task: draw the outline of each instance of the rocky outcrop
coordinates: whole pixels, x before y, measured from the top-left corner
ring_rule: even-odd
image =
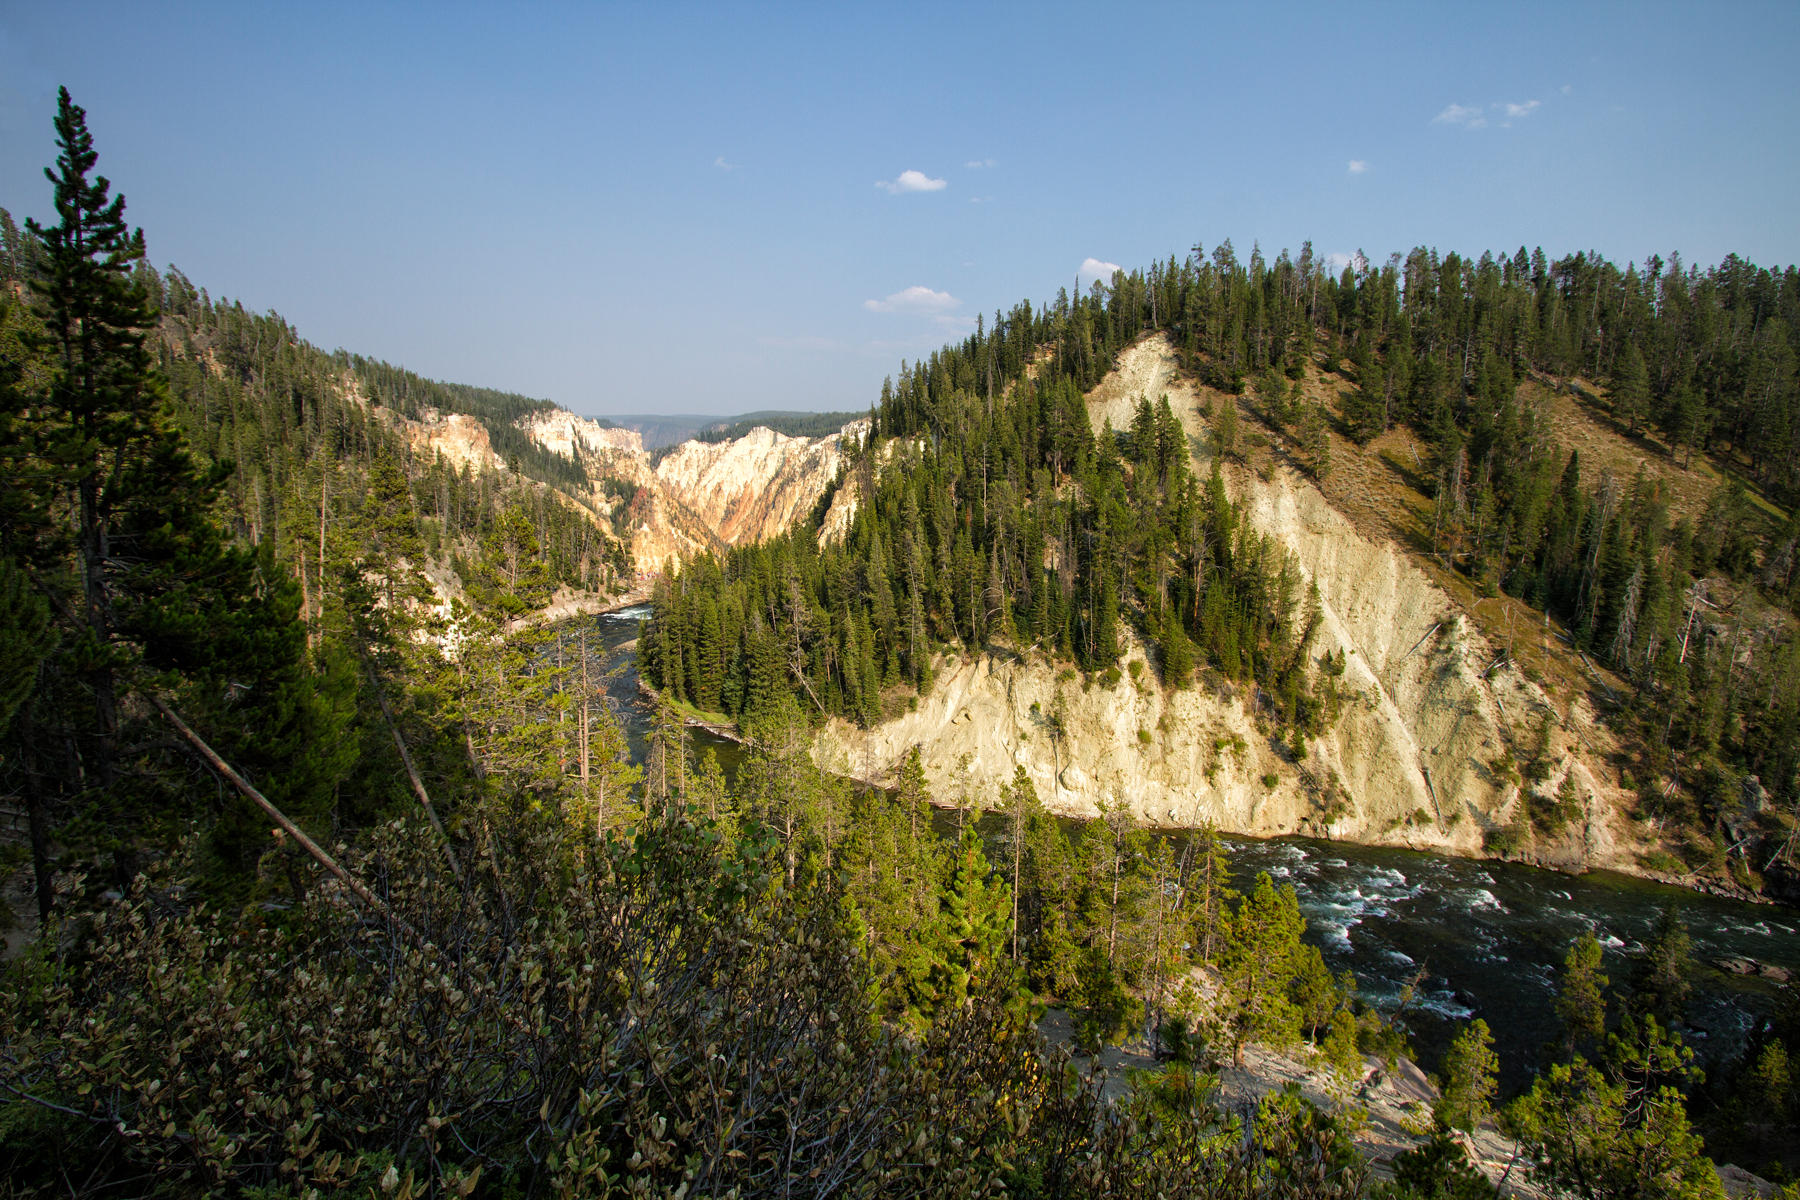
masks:
[[[842,444],[847,438],[860,442],[867,429],[867,420],[853,423],[838,434],[816,439],[789,437],[761,426],[733,441],[714,443],[687,441],[663,458],[654,471],[662,487],[728,545],[761,541],[786,531],[797,521],[807,516],[836,479],[843,462]]]
[[[635,430],[605,426],[562,409],[529,414],[518,421],[520,428],[546,449],[580,461],[611,452],[627,456],[642,456],[645,452],[641,435]]]
[[[1303,574],[1318,587],[1322,622],[1314,653],[1344,653],[1346,702],[1335,725],[1296,762],[1245,691],[1230,688],[1165,691],[1143,646],[1132,645],[1117,685],[1087,682],[1034,656],[986,655],[945,662],[931,691],[905,716],[868,731],[834,722],[815,746],[820,762],[867,777],[890,771],[910,745],[922,746],[928,777],[941,796],[975,793],[989,803],[1021,763],[1051,808],[1078,816],[1121,805],[1152,824],[1210,824],[1249,834],[1303,833],[1464,853],[1480,853],[1486,831],[1511,823],[1520,803],[1516,777],[1499,765],[1516,733],[1535,728],[1552,701],[1499,656],[1460,607],[1392,541],[1364,535],[1297,472],[1278,466],[1262,471],[1226,468],[1227,487],[1249,523],[1292,553]],[[1189,434],[1196,472],[1211,472],[1197,390],[1177,372],[1173,349],[1159,336],[1128,350],[1089,400],[1094,427],[1126,428],[1136,397],[1167,395]],[[1596,754],[1584,750],[1579,729],[1555,745],[1560,773],[1572,773],[1588,810],[1558,849],[1570,865],[1632,865],[1633,838]]]
[[[685,442],[653,465],[637,431],[605,427],[560,409],[522,417],[520,427],[542,447],[581,463],[593,486],[583,502],[627,539],[632,562],[640,575],[649,575],[699,554],[773,538],[810,513],[838,477],[844,440],[866,437],[867,421],[854,422],[835,435],[814,439],[791,437],[760,427],[737,439],[720,443]]]
[[[858,443],[868,435],[868,420],[854,421],[835,434],[815,439],[791,437],[760,426],[739,439],[717,443],[685,442],[654,465],[637,430],[609,427],[559,408],[521,416],[517,426],[544,449],[581,464],[591,486],[582,494],[559,493],[572,504],[625,539],[635,571],[644,578],[700,554],[778,536],[811,512],[838,479],[846,439]],[[494,449],[487,429],[477,417],[426,410],[417,421],[369,403],[351,375],[344,380],[345,394],[395,426],[416,454],[441,457],[456,468],[506,473],[508,465]],[[854,510],[853,500],[840,511],[843,524]]]
[[[376,410],[389,415],[394,426],[415,453],[425,457],[438,456],[457,469],[467,467],[474,471],[508,471],[506,463],[493,449],[488,431],[478,419],[465,414],[442,414],[434,409],[426,409],[418,421],[402,417],[385,408]]]

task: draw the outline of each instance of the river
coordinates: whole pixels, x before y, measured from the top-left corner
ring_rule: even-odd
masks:
[[[1233,838],[1228,842],[1239,889],[1266,870],[1278,884],[1292,884],[1308,921],[1308,940],[1319,946],[1333,971],[1354,971],[1362,994],[1379,1005],[1393,1007],[1405,982],[1424,971],[1407,1023],[1428,1065],[1462,1021],[1481,1016],[1493,1031],[1504,1083],[1516,1088],[1557,1028],[1552,1006],[1556,973],[1572,939],[1591,931],[1606,948],[1605,970],[1617,984],[1626,980],[1664,905],[1676,905],[1692,936],[1695,961],[1688,1038],[1704,1063],[1735,1055],[1778,1004],[1777,989],[1766,979],[1727,974],[1706,961],[1735,956],[1800,970],[1800,915],[1787,908],[1746,904],[1604,872],[1573,876],[1507,863],[1439,857],[1411,851],[1295,838],[1260,840]],[[612,662],[621,669],[608,682],[609,695],[627,728],[633,754],[642,758],[644,725],[631,646],[646,607],[596,617]],[[698,746],[714,750],[730,774],[741,757],[739,746],[701,731],[692,732]]]

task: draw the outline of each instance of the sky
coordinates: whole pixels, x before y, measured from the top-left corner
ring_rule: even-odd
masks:
[[[886,376],[1020,301],[1231,239],[1240,257],[1313,243],[1318,254],[1544,249],[1551,257],[1591,249],[1623,263],[1658,253],[1709,266],[1731,252],[1768,267],[1800,261],[1800,4],[923,4],[109,4],[0,2],[0,207],[45,219],[57,85],[85,108],[101,161],[160,266],[175,265],[209,293],[286,316],[309,342],[392,361],[428,376],[548,397],[584,415],[866,409]]]

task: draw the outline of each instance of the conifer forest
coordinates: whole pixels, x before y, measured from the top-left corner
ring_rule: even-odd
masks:
[[[631,557],[649,493],[526,431],[557,405],[317,347],[274,311],[255,313],[152,261],[80,107],[63,89],[29,216],[0,210],[0,843],[8,943],[0,969],[0,1197],[56,1196],[1469,1198],[1491,1196],[1724,1197],[1726,1162],[1800,1196],[1800,986],[1769,964],[1736,1042],[1707,1036],[1694,981],[1707,966],[1679,902],[1658,893],[1653,931],[1627,953],[1586,932],[1546,952],[1554,1019],[1508,1074],[1482,1016],[1422,1023],[1420,986],[1386,994],[1332,961],[1291,880],[1233,863],[1240,843],[1216,825],[1154,829],[1121,804],[1082,819],[1054,807],[1022,764],[1003,786],[934,793],[917,746],[874,781],[827,770],[810,751],[828,723],[868,732],[917,710],[959,656],[1048,664],[1064,688],[1207,690],[1242,700],[1282,763],[1300,763],[1357,699],[1314,580],[1289,546],[1251,521],[1231,473],[1281,468],[1322,489],[1355,456],[1388,454],[1426,504],[1410,552],[1454,595],[1509,602],[1592,673],[1636,820],[1658,840],[1644,871],[1761,902],[1800,892],[1800,268],[1420,247],[1376,261],[1201,244],[1045,302],[1023,301],[898,368],[864,411],[785,419],[784,436],[836,439],[842,465],[811,511],[775,538],[713,545],[646,577]],[[1551,734],[1532,728],[1481,768],[1520,787],[1514,818],[1484,831],[1494,861],[1579,825],[1572,796],[1548,791]],[[1143,394],[1120,427],[1090,418],[1088,398],[1127,348],[1163,337],[1207,407]],[[1552,418],[1551,402],[1576,404],[1640,462],[1589,461]],[[635,642],[604,647],[595,612],[643,605]],[[492,448],[494,467],[421,439],[428,420]],[[1054,755],[1075,754],[1063,711],[1033,712]],[[1704,494],[1679,505],[1666,480],[1705,471]],[[756,413],[700,436],[724,445],[764,423]]]

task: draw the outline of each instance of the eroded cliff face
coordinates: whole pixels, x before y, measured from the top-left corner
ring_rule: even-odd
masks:
[[[466,467],[475,472],[508,470],[506,463],[493,449],[488,431],[476,418],[463,414],[443,414],[427,408],[419,421],[402,417],[385,408],[374,410],[384,415],[405,439],[414,452],[428,458],[437,455],[456,468]]]
[[[720,443],[686,442],[664,457],[654,473],[665,490],[727,544],[755,543],[786,531],[793,523],[807,516],[836,478],[842,462],[842,443],[846,438],[860,441],[867,431],[867,420],[853,423],[838,434],[816,439],[791,437],[760,427],[736,440]]]
[[[810,513],[834,482],[842,460],[842,440],[866,437],[867,421],[854,422],[835,435],[814,439],[787,436],[759,427],[743,437],[720,443],[685,442],[653,466],[637,431],[601,427],[596,422],[559,410],[523,418],[519,426],[543,447],[581,462],[595,486],[585,500],[592,510],[611,521],[628,540],[634,568],[645,576],[703,553],[773,538]]]
[[[1587,816],[1542,856],[1566,865],[1630,865],[1636,845],[1620,793],[1602,759],[1609,739],[1580,704],[1566,713],[1498,654],[1466,613],[1391,541],[1362,533],[1307,480],[1287,467],[1224,468],[1227,488],[1248,522],[1289,550],[1320,593],[1321,626],[1311,652],[1345,654],[1341,717],[1294,762],[1246,688],[1163,690],[1142,646],[1133,645],[1118,684],[1110,689],[1033,658],[986,655],[947,662],[917,710],[868,732],[836,721],[820,737],[814,751],[821,764],[866,777],[885,776],[911,745],[921,746],[929,779],[940,796],[977,795],[990,805],[1019,762],[1050,808],[1076,816],[1122,805],[1152,824],[1206,824],[1252,835],[1305,834],[1478,854],[1486,831],[1512,822],[1521,804],[1517,779],[1497,766],[1506,747],[1556,712],[1550,790],[1572,773]],[[1174,351],[1160,336],[1130,349],[1089,400],[1093,427],[1126,428],[1136,397],[1168,395],[1194,446],[1194,470],[1211,472],[1197,390],[1177,373]],[[1065,737],[1053,737],[1050,715],[1060,711]]]
[[[626,456],[640,456],[645,453],[641,435],[635,430],[603,426],[591,419],[580,417],[566,410],[558,409],[552,411],[532,414],[520,419],[519,426],[536,441],[547,449],[574,459],[604,455],[610,452]]]
[[[607,428],[562,409],[521,418],[520,427],[542,447],[580,462],[592,483],[587,503],[627,541],[629,556],[638,575],[654,574],[667,561],[679,562],[723,545],[704,524],[672,499],[659,481],[637,431]]]
[[[686,442],[653,467],[638,431],[608,427],[561,409],[521,417],[519,427],[542,447],[581,463],[593,485],[583,494],[566,498],[598,523],[609,525],[626,539],[634,569],[644,577],[700,554],[775,537],[809,514],[838,478],[844,438],[860,441],[867,433],[868,421],[855,421],[836,434],[815,439],[791,437],[760,427],[739,439],[718,443]],[[439,455],[455,466],[480,471],[508,471],[507,463],[493,449],[487,429],[473,416],[428,411],[417,421],[379,409],[420,455]],[[362,401],[351,379],[346,393]],[[844,516],[854,511],[853,502],[841,507]]]

